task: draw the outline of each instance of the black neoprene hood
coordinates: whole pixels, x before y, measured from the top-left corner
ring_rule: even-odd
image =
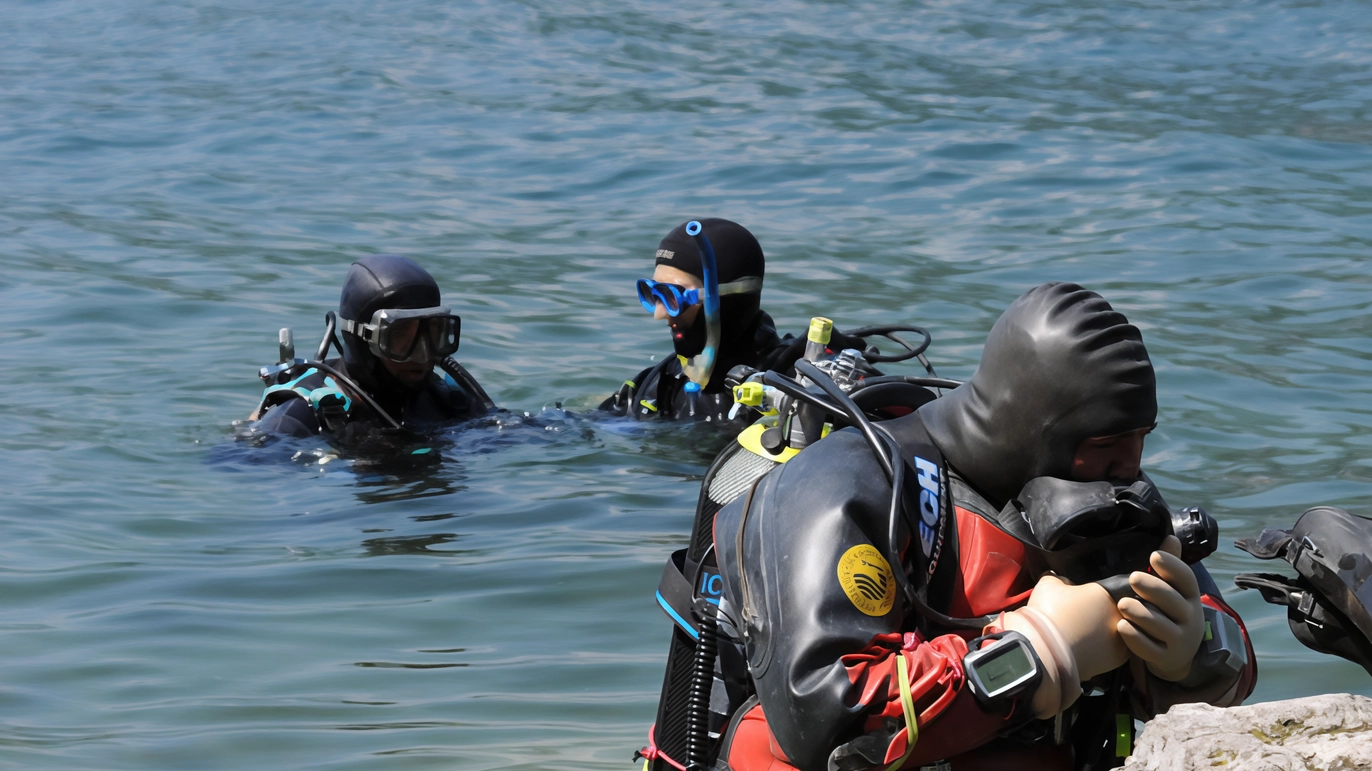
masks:
[[[761,278],[765,275],[765,258],[759,243],[752,233],[738,223],[718,218],[705,218],[700,220],[703,234],[708,238],[715,255],[719,283],[726,283],[750,276]],[[685,234],[686,222],[675,228],[662,239],[655,254],[655,264],[678,268],[699,278],[703,277],[700,254],[694,238]]]
[[[1108,436],[1153,425],[1157,415],[1155,375],[1139,330],[1099,295],[1075,284],[1054,282],[1037,286],[1019,297],[998,319],[987,338],[979,368],[967,383],[919,409],[933,439],[954,469],[996,506],[1002,506],[1031,479],[1041,476],[1070,478],[1071,463],[1080,441],[1091,437]]]
[[[410,259],[395,255],[371,255],[357,260],[351,265],[340,296],[339,315],[343,318],[362,323],[369,323],[377,310],[434,307],[441,304],[441,295],[435,280],[426,270]],[[404,386],[385,371],[364,341],[352,334],[342,333],[340,337],[348,373],[374,394],[405,390]]]

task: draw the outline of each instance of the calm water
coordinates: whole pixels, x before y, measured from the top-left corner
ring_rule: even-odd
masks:
[[[261,391],[254,370],[274,359],[276,328],[293,326],[304,350],[316,340],[350,259],[386,250],[420,258],[464,317],[463,358],[501,404],[532,414],[555,402],[583,411],[667,346],[630,294],[662,233],[689,216],[730,216],[755,230],[771,261],[764,304],[789,331],[822,312],[845,326],[884,321],[925,323],[937,336],[932,358],[947,376],[969,376],[994,317],[1026,287],[1047,279],[1075,279],[1103,292],[1143,328],[1158,369],[1162,419],[1145,459],[1173,504],[1207,505],[1232,539],[1324,502],[1372,512],[1372,10],[1357,2],[1067,2],[747,3],[468,2],[8,1],[0,11],[0,316],[6,433],[0,440],[0,765],[68,769],[626,769],[655,707],[669,626],[650,598],[664,557],[684,540],[710,443],[689,432],[598,424],[557,413],[444,436],[442,463],[416,469],[284,453],[254,460],[225,446]],[[1300,648],[1273,607],[1232,591],[1260,650],[1262,700],[1341,690],[1372,694],[1372,680],[1356,667]],[[1209,563],[1222,584],[1257,564],[1227,547]]]

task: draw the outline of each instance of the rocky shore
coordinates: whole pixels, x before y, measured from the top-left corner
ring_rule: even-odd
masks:
[[[1330,694],[1299,699],[1255,704],[1225,709],[1193,704],[1177,706],[1147,724],[1136,742],[1134,753],[1123,767],[1128,771],[1188,771],[1195,769],[1234,771],[1349,771],[1372,768],[1372,699],[1346,694]]]

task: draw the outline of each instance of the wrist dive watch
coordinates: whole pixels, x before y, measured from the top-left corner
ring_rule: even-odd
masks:
[[[976,638],[969,643],[969,653],[962,659],[967,680],[973,694],[981,706],[988,709],[1003,707],[1012,700],[1032,693],[1043,680],[1043,666],[1037,654],[1027,638],[1019,632],[1008,630]],[[982,647],[987,640],[990,644]]]

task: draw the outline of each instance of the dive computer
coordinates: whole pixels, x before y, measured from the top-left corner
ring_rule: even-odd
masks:
[[[967,681],[978,703],[986,708],[1002,707],[1014,699],[1032,693],[1042,681],[1043,669],[1041,661],[1027,638],[1019,632],[1009,630],[979,637],[969,643],[969,653],[962,659]],[[980,646],[985,641],[991,642],[984,647]]]

